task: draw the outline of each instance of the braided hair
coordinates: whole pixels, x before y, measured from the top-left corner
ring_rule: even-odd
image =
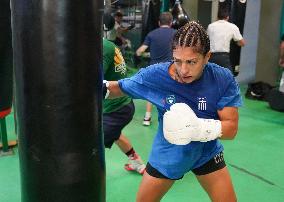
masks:
[[[178,47],[176,46],[185,47],[189,47],[193,48],[193,50],[205,56],[208,53],[210,49],[210,42],[208,34],[207,34],[205,29],[198,23],[194,21],[190,21],[179,29],[178,30],[175,35],[173,39],[172,48],[174,50]]]

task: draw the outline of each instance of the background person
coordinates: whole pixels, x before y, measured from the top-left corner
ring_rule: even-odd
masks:
[[[210,45],[211,57],[209,60],[209,62],[215,63],[223,67],[230,69],[233,74],[233,68],[230,61],[230,44],[231,40],[233,40],[241,47],[245,45],[245,42],[241,34],[239,29],[235,24],[228,22],[229,18],[229,12],[227,9],[223,8],[219,8],[218,13],[218,20],[208,25],[207,32],[209,36],[210,40]]]
[[[149,47],[150,50],[150,65],[152,64],[170,61],[172,58],[172,52],[171,45],[173,37],[176,31],[175,29],[171,28],[173,17],[171,13],[169,12],[164,12],[160,14],[159,19],[159,28],[156,29],[152,31],[147,34],[143,43],[137,50],[136,53],[137,56],[141,56]],[[146,111],[143,122],[143,125],[148,126],[151,124],[151,119],[152,105],[149,101],[146,104]]]
[[[122,129],[132,120],[135,110],[134,104],[132,100],[129,96],[123,96],[117,99],[107,100],[103,100],[103,121],[104,143],[106,148],[111,148],[114,142],[120,149],[128,158],[128,162],[129,163],[125,164],[125,169],[131,171],[135,171],[143,175],[145,168],[145,166],[139,155],[136,153],[133,147],[127,137],[122,133]],[[103,38],[103,62],[104,78],[110,80],[118,80],[126,77],[127,70],[125,62],[123,57],[119,49],[111,42]]]
[[[121,11],[117,11],[114,15],[114,17],[115,23],[113,28],[106,32],[106,38],[111,41],[115,43],[115,45],[116,45],[121,48],[124,49],[128,47],[131,47],[131,43],[129,39],[128,39],[123,35],[126,33],[130,30],[134,28],[133,24],[127,27],[122,26],[123,14]]]

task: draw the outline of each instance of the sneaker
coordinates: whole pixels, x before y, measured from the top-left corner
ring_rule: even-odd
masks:
[[[133,156],[129,157],[129,159],[127,165],[126,163],[124,168],[128,171],[134,171],[138,172],[138,173],[143,175],[143,174],[145,171],[146,166],[145,165],[138,154],[134,154]]]
[[[143,125],[146,126],[150,126],[151,124],[151,117],[149,118],[145,118],[144,116]]]

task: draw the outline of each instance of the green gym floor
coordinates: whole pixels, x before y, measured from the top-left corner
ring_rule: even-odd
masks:
[[[239,131],[237,137],[232,141],[222,141],[225,148],[225,159],[231,174],[239,202],[284,202],[284,113],[282,113],[271,110],[266,102],[249,100],[244,98],[244,106],[239,109]],[[123,167],[127,160],[126,156],[120,152],[116,145],[110,150],[106,150],[106,202],[134,202],[137,189],[142,177],[138,174],[125,171]],[[153,124],[148,127],[141,126],[145,108],[145,102],[140,100],[135,100],[136,110],[135,116],[132,122],[124,129],[124,133],[130,139],[136,150],[146,162],[151,148],[152,141],[157,127],[157,115],[155,110],[153,116]],[[17,147],[14,148],[15,155],[0,157],[0,202],[20,202],[21,195],[20,190],[20,174]],[[192,173],[188,173],[182,180],[176,182],[172,188],[161,201],[165,202],[206,202],[210,201],[206,194],[200,186]],[[13,113],[6,118],[9,140],[17,139],[13,128]],[[242,88],[243,93],[246,88]]]

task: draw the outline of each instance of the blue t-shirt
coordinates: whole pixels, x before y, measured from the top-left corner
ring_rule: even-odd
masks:
[[[151,56],[150,64],[154,64],[157,63],[170,61],[172,58],[172,50],[171,46],[172,44],[172,40],[176,31],[177,30],[167,27],[160,27],[156,29],[148,33],[148,34],[145,38],[143,44],[148,46],[150,50],[150,58]]]
[[[202,165],[211,159],[224,149],[219,140],[215,140],[207,142],[192,142],[187,145],[177,145],[171,144],[164,138],[163,131],[163,116],[173,103],[185,103],[189,105],[199,118],[219,119],[217,112],[225,107],[239,107],[242,103],[239,87],[229,70],[212,63],[208,63],[205,67],[201,78],[191,83],[180,83],[171,78],[167,70],[172,63],[169,62],[152,65],[142,69],[132,77],[119,80],[119,84],[123,92],[135,98],[148,100],[157,107],[159,116],[158,115],[159,126],[154,141],[149,159],[149,163],[160,172],[164,175],[172,179],[177,179],[181,177],[187,172]]]

